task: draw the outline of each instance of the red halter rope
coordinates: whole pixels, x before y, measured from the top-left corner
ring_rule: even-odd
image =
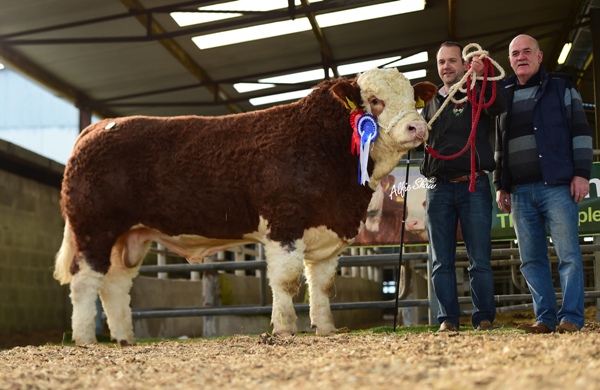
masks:
[[[469,148],[471,149],[470,164],[471,166],[469,192],[475,192],[476,168],[476,132],[482,110],[491,106],[494,102],[496,98],[496,83],[492,82],[492,95],[490,99],[486,104],[484,101],[484,97],[487,84],[488,72],[493,79],[494,75],[494,67],[489,58],[483,58],[484,68],[484,72],[479,101],[477,101],[477,89],[472,87],[471,75],[467,79],[467,97],[472,106],[472,129],[466,145],[461,151],[449,156],[440,155],[429,145],[425,145],[425,150],[434,158],[445,160],[451,160],[457,158],[466,152]]]

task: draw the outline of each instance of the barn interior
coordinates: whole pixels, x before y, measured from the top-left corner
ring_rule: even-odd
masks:
[[[512,73],[508,60],[508,44],[516,35],[524,33],[536,38],[544,55],[543,65],[548,71],[569,73],[582,95],[596,150],[600,150],[599,117],[596,100],[600,95],[600,62],[593,59],[600,54],[600,0],[505,0],[501,1],[455,0],[306,0],[237,2],[217,0],[175,1],[159,0],[91,0],[76,2],[69,0],[3,0],[0,28],[0,62],[49,89],[79,109],[80,130],[91,123],[94,117],[202,115],[211,116],[253,111],[296,100],[322,79],[334,77],[352,77],[369,67],[393,67],[410,76],[413,82],[428,81],[439,84],[435,56],[440,43],[448,40],[479,44],[508,74]],[[0,148],[0,169],[56,189],[60,186],[62,167],[51,162],[30,163],[38,157],[10,148]],[[598,259],[589,277],[599,281]],[[274,36],[253,39],[254,35],[265,31]],[[372,20],[370,12],[379,13]]]

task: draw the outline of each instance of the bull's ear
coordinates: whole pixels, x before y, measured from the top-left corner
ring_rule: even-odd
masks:
[[[361,106],[361,100],[360,89],[356,83],[346,79],[339,79],[330,89],[334,96],[340,101],[349,109],[355,109]]]
[[[420,108],[429,103],[433,99],[437,92],[437,86],[430,82],[420,82],[414,85],[413,85],[415,101],[416,103],[416,108]]]

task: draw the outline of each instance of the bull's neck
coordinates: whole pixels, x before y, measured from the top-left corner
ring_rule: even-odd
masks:
[[[374,160],[374,168],[370,177],[369,186],[374,190],[380,181],[388,175],[395,168],[405,153],[393,147],[384,141],[383,137],[379,137],[379,139],[374,143],[373,148],[370,153],[370,157]]]

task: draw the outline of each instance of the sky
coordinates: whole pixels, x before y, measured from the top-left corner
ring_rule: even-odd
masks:
[[[67,162],[70,152],[79,132],[79,113],[77,108],[71,103],[55,95],[45,88],[14,71],[6,68],[0,70],[0,138],[63,164]]]

